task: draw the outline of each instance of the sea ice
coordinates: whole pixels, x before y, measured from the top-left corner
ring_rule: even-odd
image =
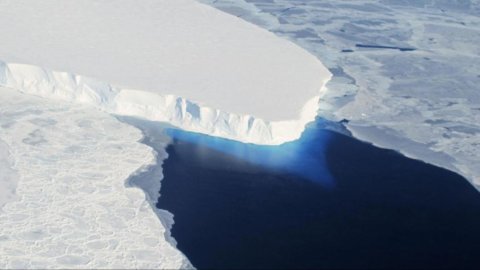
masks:
[[[146,199],[144,192],[125,183],[126,179],[137,170],[167,156],[159,154],[156,158],[152,149],[139,142],[143,135],[139,130],[118,121],[115,117],[84,105],[69,104],[23,94],[15,90],[0,87],[0,112],[1,118],[0,141],[0,158],[6,158],[6,150],[10,152],[18,178],[15,198],[7,200],[0,213],[0,268],[139,268],[143,269],[162,268],[191,268],[187,258],[164,237],[169,233]],[[0,159],[0,180],[10,171]],[[10,181],[15,182],[17,177],[9,177]],[[1,191],[4,185],[0,182]]]
[[[6,203],[15,199],[15,190],[18,179],[18,175],[16,174],[15,170],[12,169],[13,165],[13,161],[9,152],[8,146],[0,139],[0,210]],[[3,119],[3,113],[0,107],[0,124],[1,128],[5,128],[12,123],[5,122],[6,119]]]
[[[282,0],[200,0],[271,31],[296,43],[318,57],[329,69],[333,75],[320,102],[319,116],[336,121],[348,119],[347,128],[358,138],[380,146],[397,150],[408,156],[456,171],[464,176],[479,188],[480,182],[480,69],[480,1],[469,0],[459,1],[431,0],[381,0],[375,1],[353,0],[332,1]],[[391,48],[408,48],[403,50]]]

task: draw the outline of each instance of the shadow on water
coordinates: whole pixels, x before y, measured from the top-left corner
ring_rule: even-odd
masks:
[[[323,129],[320,122],[310,126],[299,142],[270,148],[242,144],[201,135],[170,130],[173,141],[167,149],[169,156],[163,165],[164,178],[157,207],[167,210],[174,214],[173,237],[177,240],[179,249],[187,255],[193,265],[201,269],[250,268],[446,268],[477,268],[480,263],[478,248],[480,241],[480,197],[477,191],[461,176],[446,170],[407,158],[393,151],[381,149],[346,136]]]

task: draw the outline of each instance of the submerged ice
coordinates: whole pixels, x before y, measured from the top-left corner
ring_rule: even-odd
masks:
[[[167,128],[164,132],[174,140],[191,143],[193,149],[191,151],[201,157],[203,149],[208,149],[222,153],[235,158],[239,161],[260,166],[281,173],[290,174],[303,179],[317,183],[327,189],[334,188],[335,182],[333,178],[328,170],[326,156],[330,134],[318,132],[319,128],[315,127],[323,120],[316,120],[319,121],[309,124],[303,133],[300,139],[292,142],[288,142],[275,146],[246,144],[221,138],[205,135],[197,134],[177,129]],[[205,163],[201,165],[207,168],[227,168],[231,166],[231,160],[219,160],[213,164]]]

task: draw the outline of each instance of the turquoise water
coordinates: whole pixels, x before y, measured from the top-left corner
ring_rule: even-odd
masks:
[[[222,153],[229,157],[227,160],[219,160],[215,162],[203,165],[207,167],[213,166],[221,168],[226,166],[232,168],[246,162],[258,165],[266,169],[296,176],[315,182],[326,188],[332,188],[335,184],[332,177],[327,169],[325,156],[326,150],[331,134],[326,132],[318,133],[314,122],[302,135],[302,139],[277,146],[253,145],[210,136],[201,135],[176,129],[168,129],[167,134],[172,137],[178,142],[188,142],[200,146],[192,148],[193,153],[202,163],[202,160],[208,160],[212,151],[217,151]],[[314,145],[308,143],[314,141]]]

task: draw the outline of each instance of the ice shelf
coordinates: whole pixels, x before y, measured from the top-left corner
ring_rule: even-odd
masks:
[[[34,1],[0,1],[0,33],[2,40],[0,59],[6,63],[20,63],[40,67],[28,70],[25,66],[12,68],[5,64],[7,73],[2,74],[4,78],[15,77],[15,85],[3,84],[12,87],[20,85],[33,91],[31,85],[44,96],[53,80],[72,79],[72,75],[79,74],[91,78],[89,86],[92,92],[101,92],[106,84],[97,82],[108,82],[108,86],[120,90],[113,95],[118,109],[112,113],[142,116],[147,113],[151,120],[165,120],[185,129],[254,143],[275,144],[298,138],[306,123],[314,119],[318,105],[318,98],[331,74],[317,58],[291,42],[280,38],[265,30],[238,18],[192,0],[100,1],[77,1],[66,4],[61,0]],[[171,119],[162,112],[151,112],[150,108],[166,106],[181,108]],[[50,70],[68,71],[52,77]],[[101,96],[103,102],[112,102],[108,98]],[[58,87],[53,92],[60,95]]]

